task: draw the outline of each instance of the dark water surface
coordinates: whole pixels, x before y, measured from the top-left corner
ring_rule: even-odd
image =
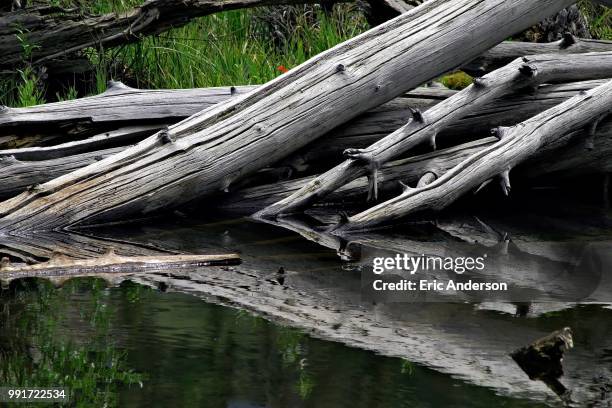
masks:
[[[79,406],[268,407],[527,407],[540,406],[519,389],[513,389],[510,397],[498,395],[498,390],[472,385],[418,364],[312,338],[302,332],[274,324],[242,311],[211,304],[188,294],[163,292],[128,282],[109,289],[98,279],[77,279],[57,289],[42,281],[19,281],[0,295],[0,383],[48,386],[64,383],[77,390]],[[154,246],[199,253],[239,251],[245,265],[272,273],[280,267],[312,276],[320,287],[332,292],[340,288],[359,294],[360,277],[358,265],[340,261],[333,245],[322,246],[291,230],[239,219],[204,219],[198,222],[178,218],[145,226],[120,229],[98,230],[96,234],[150,244]],[[577,382],[587,381],[602,385],[592,406],[603,406],[610,401],[609,368],[612,364],[612,310],[597,305],[554,308],[540,313],[527,304],[524,313],[517,313],[522,305],[510,305],[510,313],[499,305],[479,307],[466,304],[442,303],[413,306],[406,320],[448,328],[450,334],[462,323],[475,341],[457,352],[480,349],[479,337],[506,359],[503,364],[513,364],[506,354],[513,349],[505,343],[508,332],[522,333],[521,341],[570,325],[576,332],[576,347],[567,356]],[[509,231],[521,247],[517,259],[530,258],[529,268],[539,268],[539,274],[550,274],[551,262],[568,263],[593,243],[610,243],[609,217],[557,217],[539,214],[517,219],[495,219],[491,224],[500,236]],[[444,232],[434,233],[427,229],[389,233],[383,238],[359,241],[367,248],[409,249],[417,243],[436,246],[467,234],[464,221],[439,223]],[[554,394],[547,403],[559,405]],[[470,356],[457,356],[469,362]]]
[[[24,343],[22,359],[17,359],[25,372],[35,359],[42,366],[46,358],[56,359],[55,370],[59,372],[70,364],[86,366],[81,377],[92,376],[90,366],[99,362],[106,365],[115,355],[121,371],[132,372],[134,383],[107,387],[99,383],[99,395],[78,392],[83,406],[105,402],[127,407],[169,406],[202,407],[492,407],[525,407],[538,405],[525,401],[497,396],[493,390],[471,385],[401,359],[382,357],[369,352],[311,338],[297,330],[281,327],[240,311],[208,303],[186,294],[160,292],[131,284],[105,289],[96,281],[83,279],[59,290],[48,287],[43,282],[29,283],[28,288],[2,297],[3,327],[1,339],[4,349]],[[67,348],[71,355],[87,349],[89,357],[66,356],[64,363],[57,363],[59,347]],[[27,337],[13,338],[28,324],[37,319],[44,323],[30,331]],[[55,326],[53,338],[45,337],[46,325]],[[62,383],[83,386],[77,381],[70,379]],[[47,347],[56,342],[58,347]],[[9,370],[5,364],[1,371]]]

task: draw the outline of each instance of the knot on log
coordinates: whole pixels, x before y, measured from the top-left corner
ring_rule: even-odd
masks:
[[[473,84],[475,88],[482,88],[486,87],[486,82],[484,78],[480,77],[474,77],[472,80]]]
[[[503,140],[507,135],[508,129],[507,127],[499,126],[500,127],[493,128],[490,133],[491,135],[499,140]]]
[[[236,87],[232,86],[230,88],[230,95],[233,96],[236,94],[237,94],[237,90]]]
[[[162,144],[166,144],[173,143],[174,141],[169,132],[168,129],[163,129],[165,130],[161,130],[158,135],[158,138]]]
[[[11,263],[9,258],[7,257],[2,257],[2,258],[0,261],[0,270],[10,267]]]
[[[14,155],[11,155],[7,156],[0,156],[0,166],[7,166],[13,164],[20,162],[18,161],[20,160],[16,159]]]
[[[569,32],[565,32],[562,39],[560,43],[560,48],[563,49],[567,48],[577,43],[577,40],[575,36]]]
[[[360,149],[350,148],[343,151],[343,156],[348,159],[364,162],[372,166],[377,168],[379,166],[373,155],[369,150],[365,149]]]
[[[536,76],[537,76],[537,67],[534,65],[526,63],[523,63],[519,68],[519,72],[527,77],[532,78]]]
[[[336,69],[336,72],[343,72],[347,69],[346,68],[343,64],[338,64],[335,69]]]
[[[411,114],[414,121],[420,123],[424,123],[425,121],[422,112],[418,109],[410,107],[409,106],[409,110]]]
[[[107,88],[106,92],[114,92],[124,90],[129,90],[133,88],[131,88],[120,81],[109,80],[107,83]]]
[[[37,183],[38,184],[31,185],[27,187],[27,191],[31,193],[39,193],[43,192],[43,189],[41,185]]]

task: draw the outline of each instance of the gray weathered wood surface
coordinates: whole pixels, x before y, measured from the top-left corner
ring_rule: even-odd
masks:
[[[511,189],[509,174],[512,169],[529,158],[568,143],[576,133],[581,134],[584,129],[595,131],[594,125],[612,112],[612,80],[605,84],[576,96],[561,104],[511,128],[500,129],[500,141],[473,155],[428,185],[407,190],[397,197],[379,204],[365,211],[350,217],[347,222],[340,225],[336,228],[337,233],[345,233],[352,230],[361,230],[379,227],[383,224],[414,212],[428,209],[439,210],[454,202],[458,197],[492,179],[498,179],[507,195]]]
[[[379,166],[428,140],[435,150],[438,134],[460,119],[469,115],[476,115],[481,108],[510,93],[523,89],[536,87],[541,83],[553,81],[567,81],[610,77],[612,70],[612,52],[580,54],[578,55],[539,55],[520,58],[506,66],[475,80],[474,84],[424,112],[415,111],[411,120],[406,124],[389,135],[364,149],[349,149],[345,151],[346,160],[318,177],[310,183],[289,197],[259,212],[256,216],[263,218],[298,212],[306,208],[348,182],[356,178],[370,173],[371,183],[371,197],[377,199],[377,174]]]
[[[26,234],[31,231],[54,229],[148,214],[227,189],[239,179],[279,160],[352,118],[448,71],[465,64],[512,34],[528,27],[571,4],[571,0],[542,0],[535,3],[529,0],[431,0],[405,14],[335,47],[317,56],[252,92],[205,110],[123,152],[44,184],[37,190],[26,193],[0,204],[0,231],[12,234]],[[479,41],[473,41],[475,32],[479,32]],[[519,12],[521,19],[514,18]]]

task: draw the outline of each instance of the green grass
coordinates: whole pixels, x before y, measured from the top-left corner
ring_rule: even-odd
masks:
[[[94,74],[87,80],[86,86],[68,84],[59,92],[47,93],[41,74],[25,65],[20,72],[16,72],[13,76],[0,79],[0,104],[12,106],[25,106],[58,100],[70,99],[103,92],[109,79],[119,80],[138,88],[182,88],[258,84],[268,81],[319,53],[368,29],[364,16],[355,5],[341,4],[335,6],[332,14],[325,14],[319,6],[304,6],[265,8],[225,12],[198,19],[181,28],[174,29],[155,37],[146,37],[137,43],[102,51],[92,48],[85,51],[95,68]],[[588,16],[593,34],[598,37],[612,39],[612,9],[593,5],[585,0],[580,5]],[[104,13],[125,11],[142,2],[142,0],[96,0],[79,6],[86,13]],[[471,82],[466,75],[456,74],[441,78],[444,84],[454,89],[461,89]],[[50,0],[52,4],[68,7],[74,5],[74,0]],[[24,55],[31,52],[33,45],[23,40]]]
[[[184,27],[172,30],[157,37],[147,37],[140,42],[121,49],[116,54],[112,50],[104,55],[95,55],[96,61],[119,61],[110,67],[110,75],[116,79],[123,79],[139,87],[166,88],[181,88],[257,84],[266,82],[281,74],[285,70],[297,66],[311,57],[364,31],[367,27],[360,14],[344,6],[336,8],[332,15],[328,16],[319,10],[315,11],[314,19],[298,14],[296,21],[292,22],[293,33],[280,44],[274,45],[270,39],[267,27],[258,17],[258,11],[252,10],[226,12],[200,19]],[[348,18],[352,24],[340,24]]]
[[[16,75],[0,80],[0,104],[11,106],[26,106],[103,92],[109,79],[120,80],[132,86],[142,88],[182,88],[258,84],[268,81],[315,55],[368,29],[364,16],[354,5],[343,4],[335,6],[332,14],[326,15],[319,6],[300,6],[269,9],[256,9],[225,12],[198,19],[180,28],[174,29],[155,37],[146,37],[136,43],[102,51],[92,48],[85,51],[96,70],[84,91],[82,85],[77,94],[75,86],[68,85],[60,92],[45,97],[45,86],[26,65],[26,75]],[[85,11],[95,13],[127,10],[139,0],[101,0],[89,3]],[[280,30],[284,38],[278,42],[271,40]],[[70,0],[56,0],[57,5],[70,6]]]

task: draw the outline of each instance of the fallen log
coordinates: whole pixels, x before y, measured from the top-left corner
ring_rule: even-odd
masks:
[[[586,128],[591,135],[595,133],[597,123],[612,111],[612,81],[576,96],[563,103],[511,128],[498,128],[499,142],[473,155],[431,183],[415,188],[408,188],[399,196],[351,217],[344,223],[337,226],[336,233],[374,228],[413,212],[428,209],[439,210],[445,207],[470,190],[487,183],[494,178],[498,178],[505,193],[508,194],[511,188],[509,176],[510,170],[527,159],[562,146]]]
[[[105,127],[120,127],[127,123],[133,126],[151,122],[174,123],[207,108],[228,100],[232,95],[245,94],[257,88],[253,86],[200,88],[192,89],[154,90],[135,89],[116,81],[110,81],[106,91],[98,95],[71,100],[23,108],[1,107],[0,112],[0,129],[5,132],[11,131],[25,133],[32,130],[50,132],[59,128],[64,132],[79,128],[78,132],[98,130]]]
[[[378,195],[378,170],[381,165],[425,141],[429,141],[435,151],[437,135],[462,117],[476,114],[480,109],[506,94],[527,88],[532,88],[543,82],[603,78],[608,77],[612,71],[612,52],[564,56],[544,55],[524,57],[481,78],[476,78],[472,85],[423,113],[413,109],[413,118],[405,125],[389,135],[364,149],[348,149],[344,152],[347,160],[318,177],[293,195],[257,213],[257,217],[267,218],[301,211],[348,182],[369,173],[371,187],[369,198],[376,200]]]
[[[612,41],[579,38],[567,32],[562,39],[555,42],[543,43],[515,41],[507,41],[502,43],[488,51],[470,63],[462,67],[462,70],[472,75],[479,76],[505,65],[517,58],[528,55],[549,54],[577,54],[597,52],[604,52],[612,50]]]
[[[26,147],[15,149],[10,149],[0,150],[0,158],[12,157],[18,160],[25,160],[36,161],[66,158],[77,154],[90,153],[115,147],[124,146],[135,143],[167,126],[158,124],[154,125],[146,125],[125,127],[103,133],[83,140],[79,140],[55,145],[42,147]]]
[[[22,234],[37,230],[65,228],[147,214],[174,207],[200,197],[226,190],[239,179],[283,158],[337,126],[372,108],[473,59],[508,36],[525,28],[571,4],[571,0],[542,0],[536,4],[527,0],[492,0],[485,2],[477,0],[431,0],[393,20],[322,53],[254,91],[206,110],[114,156],[44,184],[37,191],[27,192],[0,204],[0,229],[6,234]],[[478,42],[473,41],[475,31],[480,33]],[[520,11],[521,19],[514,18]]]
[[[3,156],[0,152],[0,198],[7,198],[15,195],[29,188],[36,188],[36,186],[56,177],[58,177],[75,170],[79,169],[122,151],[125,147],[118,147],[108,149],[71,155],[66,157],[47,159],[48,160],[26,161],[17,159],[15,156]]]
[[[361,115],[354,120],[335,129],[269,169],[261,171],[237,184],[234,192],[221,197],[217,207],[244,213],[252,213],[285,198],[313,179],[312,177],[286,181],[301,173],[308,174],[340,161],[342,151],[351,147],[363,148],[375,142],[404,124],[411,108],[425,110],[457,92],[444,89],[419,88]],[[144,125],[113,131],[87,139],[55,146],[0,150],[0,165],[3,169],[0,179],[0,197],[8,198],[25,190],[119,152],[123,148],[109,146],[124,145],[138,137],[138,132],[152,132],[158,125]],[[514,125],[566,100],[582,91],[601,85],[603,81],[596,80],[575,83],[540,86],[534,95],[520,92],[514,95],[495,100],[490,106],[480,109],[478,113],[461,119],[439,134],[439,145],[454,143],[457,139],[474,140],[493,127]],[[551,173],[553,169],[563,176],[569,169],[576,174],[610,172],[610,145],[605,143],[608,133],[598,131],[595,149],[586,151],[580,146],[558,152],[565,160],[539,158],[530,164],[529,176]],[[415,183],[414,174],[419,174],[421,169],[416,165],[411,172],[399,163],[390,163],[390,167],[397,168],[393,177],[385,167],[381,168],[379,182],[382,195],[396,191],[392,181],[401,180],[406,183]],[[326,204],[364,202],[363,187],[367,186],[361,178],[356,184],[349,183],[348,188],[342,187],[325,200]],[[444,172],[456,164],[437,166],[433,173]],[[438,162],[447,153],[440,150],[440,155],[432,154]],[[457,148],[471,151],[468,144]],[[145,97],[138,100],[143,107]],[[121,109],[119,104],[116,108],[119,114]],[[416,163],[420,160],[420,156],[414,158]]]
[[[273,5],[309,3],[309,0],[234,0],[230,1],[192,0],[147,0],[140,6],[126,12],[100,15],[88,15],[78,8],[67,9],[54,5],[35,5],[0,14],[0,53],[3,57],[0,63],[0,68],[12,70],[14,66],[28,60],[36,64],[62,57],[89,47],[107,47],[135,42],[144,36],[158,34],[173,28],[184,26],[195,18],[223,11]],[[24,55],[24,40],[29,46],[29,55]]]
[[[86,259],[72,259],[59,254],[53,257],[47,262],[30,265],[12,265],[6,256],[0,262],[0,279],[7,281],[15,279],[38,277],[79,277],[103,274],[125,274],[158,272],[168,270],[188,269],[209,266],[235,265],[240,264],[240,257],[236,254],[212,255],[177,255],[155,256],[136,256],[128,257],[117,255],[112,250],[99,257]]]
[[[517,167],[515,173],[518,178],[527,182],[545,177],[573,177],[592,174],[612,173],[612,120],[608,119],[599,125],[596,132],[593,149],[586,149],[584,141],[586,134],[577,137],[566,146],[536,156]],[[429,153],[387,163],[379,171],[379,191],[382,197],[387,197],[391,194],[401,193],[400,182],[415,186],[421,178],[428,173],[443,174],[472,155],[494,144],[498,139],[494,137],[489,137]],[[301,178],[248,187],[232,192],[221,197],[216,206],[226,211],[242,214],[251,214],[288,197],[314,180],[317,176],[310,176]],[[343,207],[347,205],[360,205],[366,200],[369,184],[366,177],[360,177],[331,193],[320,205]]]

